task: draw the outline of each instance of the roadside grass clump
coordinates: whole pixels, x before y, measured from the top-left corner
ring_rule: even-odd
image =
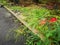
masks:
[[[42,8],[35,8],[33,9],[25,7],[22,8],[17,6],[16,8],[15,6],[10,8],[14,10],[19,10],[23,15],[24,17],[25,15],[26,19],[24,19],[31,28],[32,26],[32,29],[36,29],[43,33],[46,38],[46,40],[48,40],[47,43],[51,41],[49,40],[50,38],[52,41],[53,42],[57,44],[60,44],[58,43],[60,38],[59,31],[60,33],[59,29],[60,30],[59,26],[60,28],[60,20],[59,22],[60,18],[58,15],[52,14],[51,15],[51,10],[49,10],[45,8],[41,7]],[[55,36],[58,35],[57,37]],[[39,33],[38,32],[38,34],[39,34]],[[57,39],[56,40],[56,38],[57,38]]]
[[[16,11],[22,13],[22,15],[26,17],[26,19],[23,20],[26,21],[28,25],[33,29],[36,29],[39,30],[39,32],[42,32],[46,38],[46,43],[44,45],[50,45],[48,43],[50,43],[53,42],[55,45],[59,45],[59,42],[60,42],[60,33],[59,32],[60,32],[60,17],[55,12],[54,10],[48,10],[48,9],[41,7],[39,8],[20,7],[20,6],[6,6],[9,7],[12,11]],[[32,42],[33,42],[31,38],[29,39],[27,38],[29,41],[32,41],[32,42],[30,42],[30,43],[28,42],[27,44],[29,43],[29,44],[32,44]],[[20,35],[20,33],[17,34],[17,35]],[[60,11],[58,10],[59,13],[60,13]],[[19,31],[16,31],[16,32],[19,32]],[[32,37],[35,38],[35,36]],[[51,39],[51,41],[49,39]],[[18,37],[18,36],[15,36]],[[36,44],[39,45],[39,44]],[[26,31],[26,30],[25,30]],[[39,34],[39,33],[38,34]],[[16,34],[15,35],[16,35]],[[30,39],[31,39],[31,40]],[[37,42],[38,43],[38,42]],[[47,44],[46,44],[47,43]]]
[[[17,42],[19,42],[22,40],[20,39],[23,35],[24,39],[25,42],[23,43],[26,45],[43,45],[44,44],[42,40],[37,36],[28,29],[23,25],[22,24],[19,28],[8,32],[8,34],[6,36],[6,41],[9,41],[13,36],[13,39],[15,40],[15,44]],[[11,36],[12,36],[12,37],[11,38]]]

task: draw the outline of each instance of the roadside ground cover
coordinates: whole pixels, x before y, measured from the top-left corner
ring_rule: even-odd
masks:
[[[53,42],[56,43],[56,45],[58,44],[59,45],[59,41],[60,41],[60,35],[59,32],[60,32],[60,28],[59,27],[60,27],[60,18],[59,15],[54,14],[54,12],[53,12],[53,14],[51,13],[52,11],[45,8],[41,7],[40,8],[39,7],[38,8],[37,7],[36,8],[34,7],[34,8],[31,8],[31,7],[19,7],[19,6],[13,6],[13,7],[10,7],[10,9],[14,10],[14,11],[17,11],[19,12],[22,13],[23,16],[27,17],[24,19],[30,27],[32,27],[33,29],[36,29],[43,33],[47,40],[47,42]],[[51,39],[52,41],[48,40]],[[54,11],[54,10],[53,10]],[[39,33],[38,34],[39,34]],[[46,44],[47,45],[47,44]],[[49,44],[48,45],[49,45]]]
[[[60,39],[60,18],[58,14],[56,14],[59,13],[60,13],[60,10],[57,10],[57,13],[55,11],[56,10],[50,10],[46,8],[42,7],[37,7],[39,6],[34,7],[36,6],[30,7],[32,6],[28,7],[23,7],[13,5],[15,6],[13,6],[9,5],[11,6],[7,5],[8,9],[9,8],[16,13],[20,12],[25,18],[26,16],[26,18],[22,20],[26,21],[29,26],[33,28],[31,29],[36,29],[43,33],[46,38],[45,42],[46,40],[46,43],[48,43],[49,44],[45,44],[46,45],[52,45],[50,44],[49,43],[53,42],[51,43],[54,43],[55,45],[59,45]],[[20,14],[19,13],[19,15],[20,15]],[[39,33],[38,32],[38,34],[39,34]],[[50,40],[49,41],[49,39],[50,39]]]

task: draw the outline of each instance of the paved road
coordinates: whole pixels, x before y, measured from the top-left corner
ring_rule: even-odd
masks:
[[[14,29],[18,28],[18,24],[14,22],[13,21],[11,15],[6,9],[2,8],[0,8],[0,45],[24,45],[23,39],[23,35],[21,38],[21,41],[17,43],[15,43],[13,38],[12,38],[9,40],[7,42],[5,38],[9,31],[10,31]]]

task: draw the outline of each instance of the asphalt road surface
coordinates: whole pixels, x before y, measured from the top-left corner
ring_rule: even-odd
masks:
[[[10,15],[13,15],[9,13],[6,9],[2,8],[0,8],[0,45],[24,45],[24,37],[22,36],[20,37],[21,41],[15,43],[15,42],[12,36],[9,36],[12,38],[10,40],[6,41],[6,39],[5,39],[7,34],[10,34],[8,32],[17,28],[18,28],[19,24],[18,26],[18,23],[16,23],[12,20],[12,16]]]

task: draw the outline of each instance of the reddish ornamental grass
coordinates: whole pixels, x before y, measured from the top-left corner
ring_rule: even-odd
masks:
[[[47,21],[48,23],[47,19],[44,19],[40,21],[40,25],[42,25],[46,24]],[[58,19],[54,17],[50,19],[49,22],[52,23],[56,22],[57,20]]]
[[[42,25],[46,24],[46,21],[48,20],[45,19],[40,21],[40,25]]]
[[[43,19],[40,21],[40,25],[43,25],[47,23],[48,22],[47,19]],[[57,20],[58,19],[54,17],[50,19],[49,22],[52,23],[56,22]]]
[[[52,18],[48,21],[51,23],[58,21],[57,20],[57,18]]]

